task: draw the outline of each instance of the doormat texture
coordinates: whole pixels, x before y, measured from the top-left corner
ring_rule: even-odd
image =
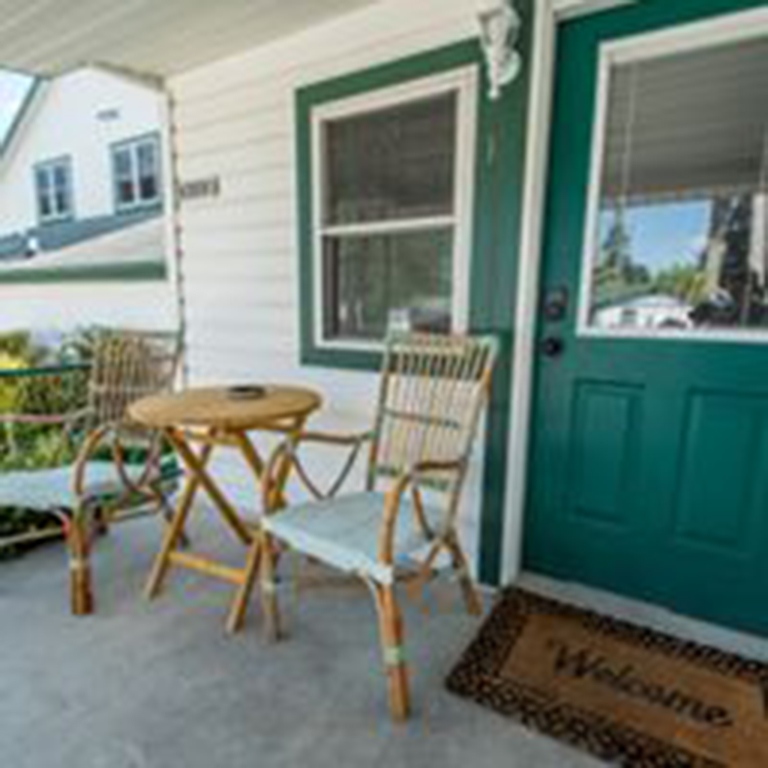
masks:
[[[585,750],[602,759],[627,768],[768,768],[768,665],[677,638],[516,589],[506,590],[475,640],[447,680],[449,690],[472,699],[531,728]]]

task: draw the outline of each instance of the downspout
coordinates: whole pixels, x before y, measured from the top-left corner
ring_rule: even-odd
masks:
[[[189,384],[189,371],[186,311],[186,297],[183,258],[180,187],[175,99],[165,80],[162,89],[163,97],[163,156],[166,160],[166,171],[163,176],[164,180],[164,198],[167,202],[165,221],[166,226],[165,241],[168,255],[167,259],[176,307],[176,321],[180,340],[182,359],[179,382],[183,388]]]

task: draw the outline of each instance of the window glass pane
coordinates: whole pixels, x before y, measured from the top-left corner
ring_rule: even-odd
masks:
[[[128,148],[115,151],[114,156],[114,170],[116,177],[123,179],[124,178],[131,178],[132,174],[132,153]]]
[[[57,215],[64,215],[68,213],[69,209],[69,199],[66,189],[57,189],[54,198],[54,202]]]
[[[122,205],[134,203],[136,199],[134,185],[132,180],[124,180],[118,182],[117,189],[118,202]]]
[[[446,332],[451,328],[451,298],[453,233],[449,229],[417,232],[366,236],[328,237],[324,239],[324,318],[326,338],[380,340],[390,328]]]
[[[36,181],[39,193],[46,194],[50,191],[50,177],[47,169],[38,169],[36,172]]]
[[[451,93],[378,111],[327,122],[324,127],[325,193],[324,218],[326,224],[344,224],[452,214],[453,210],[457,94]]]
[[[115,177],[116,191],[118,205],[128,205],[133,204],[136,200],[135,187],[133,179],[133,154],[129,148],[122,148],[114,152],[113,159],[113,164]]]
[[[42,218],[50,217],[53,213],[50,196],[47,194],[41,194],[38,199],[39,211]]]
[[[139,173],[139,196],[141,200],[146,201],[155,200],[159,194],[159,185],[156,147],[154,142],[149,142],[138,145],[137,150],[137,157]]]
[[[765,89],[768,78],[768,37],[613,67],[609,93],[605,150],[592,269],[590,323],[597,328],[646,329],[768,328],[768,101]]]
[[[58,165],[53,168],[53,172],[54,184],[57,190],[66,189],[68,188],[68,169],[66,165]]]
[[[57,215],[66,215],[70,210],[70,183],[68,167],[64,164],[53,167],[54,205],[55,211]]]

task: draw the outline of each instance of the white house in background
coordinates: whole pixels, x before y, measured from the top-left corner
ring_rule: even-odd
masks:
[[[636,297],[616,302],[596,310],[592,319],[593,326],[602,330],[609,329],[689,329],[694,327],[691,315],[693,308],[691,304],[673,296],[659,294]]]
[[[167,275],[164,220],[164,173],[161,142],[164,108],[163,93],[151,83],[101,68],[83,68],[50,80],[39,80],[32,88],[0,151],[0,330],[56,328],[60,330],[91,324],[172,325],[172,296]]]

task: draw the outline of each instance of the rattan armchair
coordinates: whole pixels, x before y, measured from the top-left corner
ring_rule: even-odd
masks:
[[[403,625],[395,588],[406,579],[426,580],[443,554],[456,572],[469,613],[477,614],[482,610],[457,533],[459,503],[481,414],[488,397],[497,350],[496,341],[489,337],[443,336],[400,334],[389,337],[384,357],[377,412],[372,431],[359,435],[301,434],[281,444],[270,457],[263,476],[264,517],[262,527],[261,593],[269,639],[278,639],[280,632],[275,573],[276,561],[281,550],[286,548],[363,579],[375,598],[389,687],[390,707],[394,719],[405,719],[409,710],[408,678],[404,648]],[[338,478],[324,492],[311,476],[301,450],[311,444],[346,449],[350,452]],[[367,448],[366,487],[356,492],[342,492],[360,455]],[[308,490],[311,501],[289,505],[280,490],[287,480]]]
[[[172,389],[180,357],[178,334],[163,332],[111,331],[102,334],[96,342],[88,375],[84,406],[68,413],[0,413],[0,423],[10,426],[27,425],[59,430],[63,455],[71,459],[47,468],[10,471],[0,474],[0,506],[53,515],[60,521],[68,545],[72,612],[76,615],[90,614],[93,608],[90,550],[96,533],[105,532],[111,522],[140,510],[158,511],[168,518],[172,514],[166,497],[176,488],[179,472],[173,458],[164,448],[161,436],[130,423],[127,417],[127,407],[138,398]]]

